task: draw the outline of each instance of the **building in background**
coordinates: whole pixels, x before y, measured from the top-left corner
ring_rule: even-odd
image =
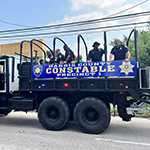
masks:
[[[4,44],[0,45],[0,55],[14,55],[19,56],[15,54],[15,52],[20,53],[20,43],[12,43],[10,44]],[[30,43],[28,42],[24,42],[23,47],[23,49],[22,54],[27,56],[30,57],[31,57],[30,50]],[[39,59],[43,58],[44,54],[40,48],[33,44],[32,51],[33,49],[33,57],[35,57],[35,53],[34,50],[38,51],[37,55],[39,58]],[[33,42],[37,44],[46,52],[46,47],[42,44],[39,42],[35,41]],[[42,39],[40,39],[40,41],[46,44],[46,42]]]

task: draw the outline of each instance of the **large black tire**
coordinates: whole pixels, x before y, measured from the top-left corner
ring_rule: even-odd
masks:
[[[98,99],[93,97],[88,97],[79,101],[76,106],[74,110],[74,120],[77,125],[83,132],[88,133],[96,134],[101,133],[106,130],[109,125],[110,121],[110,112],[108,108],[105,104],[105,103]]]
[[[49,97],[45,99],[40,105],[38,111],[38,115],[39,121],[44,128],[48,130],[60,130],[64,128],[68,122],[69,120],[70,113],[68,104],[62,99],[58,97]]]

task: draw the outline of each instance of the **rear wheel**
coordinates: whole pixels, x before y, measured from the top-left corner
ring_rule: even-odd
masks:
[[[108,107],[100,100],[96,98],[92,97],[87,97],[78,102],[74,110],[74,120],[77,125],[83,132],[90,133],[101,133],[106,130],[109,125],[110,121],[110,113]]]
[[[70,114],[68,104],[62,99],[58,97],[49,97],[47,98],[41,103],[39,107],[38,114],[39,121],[44,128],[48,130],[60,130],[64,128],[68,122],[69,120],[69,116]]]

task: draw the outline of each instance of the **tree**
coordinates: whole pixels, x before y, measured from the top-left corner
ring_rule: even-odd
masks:
[[[47,57],[50,53],[52,56],[52,54],[48,49],[46,52]],[[57,54],[55,54],[55,58],[58,58]]]
[[[148,31],[143,30],[138,32],[137,47],[138,45],[138,59],[141,63],[141,66],[150,66],[150,29],[146,30]],[[135,59],[135,50],[134,41],[134,37],[133,37],[129,40],[128,47],[129,49],[131,54],[131,58],[129,59]],[[121,45],[122,44],[126,45],[126,42],[128,37],[124,35],[123,36],[123,40],[121,41]],[[113,45],[113,43],[111,40],[110,45]]]
[[[139,45],[139,58],[141,62],[141,65],[144,66],[150,66],[150,30],[146,31],[142,30],[144,31],[140,31],[139,33],[139,37],[138,41]]]
[[[46,53],[47,57],[50,53],[51,55],[51,52],[47,50]]]

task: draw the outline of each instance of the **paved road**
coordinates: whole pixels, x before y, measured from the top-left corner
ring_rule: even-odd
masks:
[[[68,125],[64,130],[60,131],[48,131],[42,128],[40,124],[38,123],[37,114],[32,112],[26,114],[22,112],[11,112],[8,116],[4,117],[0,117],[0,150],[150,150],[150,120],[142,118],[133,118],[131,122],[127,123],[128,122],[122,122],[119,117],[112,117],[110,126],[104,133],[96,135],[92,134],[85,134],[80,131],[71,121]]]

